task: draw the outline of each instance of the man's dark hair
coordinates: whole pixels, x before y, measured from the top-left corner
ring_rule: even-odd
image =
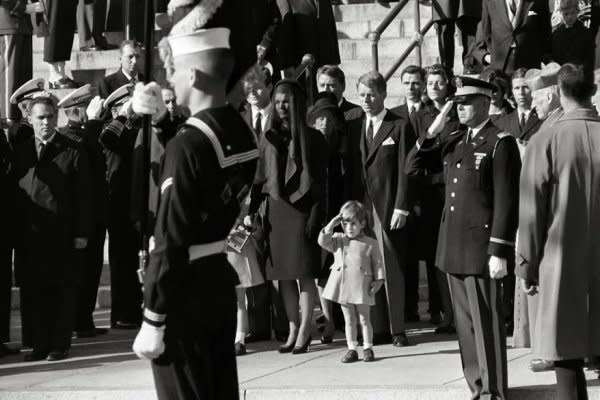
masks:
[[[409,65],[403,69],[401,75],[401,79],[403,79],[404,75],[407,74],[417,74],[419,75],[422,82],[425,82],[426,74],[425,70],[422,68],[418,66],[414,65]]]
[[[379,93],[387,93],[387,84],[382,74],[376,71],[370,71],[360,76],[357,85],[362,84],[369,88],[374,89]]]
[[[561,67],[558,73],[558,85],[563,96],[570,98],[579,103],[584,103],[589,102],[595,91],[594,81],[592,73],[581,65],[576,65],[568,63]]]
[[[39,96],[32,99],[28,107],[28,108],[30,112],[32,111],[34,106],[40,104],[45,105],[51,107],[54,111],[56,114],[58,111],[58,107],[56,102],[53,98],[46,96]]]
[[[519,68],[515,70],[512,75],[511,80],[520,79],[525,79],[526,73],[527,73],[527,69],[525,68]]]
[[[133,40],[125,40],[120,44],[119,49],[119,54],[122,55],[123,53],[123,49],[127,46],[129,46],[135,49],[140,49],[140,45],[137,41]]]
[[[333,65],[324,65],[318,68],[316,76],[317,76],[317,80],[320,75],[326,75],[337,80],[339,82],[345,87],[346,83],[345,75],[343,71],[339,66]]]

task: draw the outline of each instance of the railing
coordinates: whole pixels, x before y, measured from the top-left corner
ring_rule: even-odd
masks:
[[[385,80],[389,80],[396,71],[404,62],[413,50],[417,48],[417,63],[420,67],[422,63],[421,45],[424,37],[435,22],[431,19],[421,30],[420,15],[420,0],[402,0],[395,5],[384,19],[375,30],[369,33],[368,37],[371,42],[371,50],[373,69],[379,72],[379,52],[378,45],[382,34],[410,1],[414,3],[414,17],[415,31],[418,35],[408,46],[398,59],[384,76]]]
[[[311,54],[305,54],[302,58],[301,64],[292,72],[291,78],[297,81],[306,88],[306,92],[307,102],[307,106],[313,105],[315,84],[314,79],[313,67],[315,63],[315,57]]]

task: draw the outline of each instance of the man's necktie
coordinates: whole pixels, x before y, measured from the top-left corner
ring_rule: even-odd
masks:
[[[517,10],[517,0],[510,0],[509,3],[510,12],[511,12],[513,18],[514,18]]]
[[[412,105],[409,110],[409,119],[411,123],[412,127],[416,129],[416,125],[415,121],[416,115],[416,107],[413,105]]]
[[[38,160],[40,160],[42,158],[44,149],[45,149],[45,144],[42,142],[40,140],[37,146],[38,152],[37,150]]]
[[[520,122],[519,122],[521,130],[523,130],[524,129],[527,122],[526,115],[525,113],[521,113],[521,115]]]
[[[260,113],[258,113],[255,124],[254,129],[255,132],[257,136],[260,136],[262,133],[262,114]]]
[[[366,133],[366,139],[368,148],[370,149],[372,145],[373,141],[374,132],[373,128],[373,124],[372,119],[369,118],[368,123],[368,125]]]
[[[471,128],[469,128],[467,132],[467,137],[466,135],[465,143],[469,143],[472,139],[473,135],[473,132]]]

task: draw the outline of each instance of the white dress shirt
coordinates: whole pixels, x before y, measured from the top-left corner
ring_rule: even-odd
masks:
[[[372,116],[366,115],[365,131],[365,135],[368,131],[369,122],[371,122],[373,126],[373,138],[376,137],[377,133],[380,128],[387,113],[387,109],[383,108],[381,112],[376,115]]]
[[[260,109],[255,106],[251,106],[252,122],[252,127],[254,130],[259,114],[261,117],[261,124],[262,130],[261,134],[265,132],[265,128],[267,124],[271,117],[271,108],[268,106],[264,108]]]

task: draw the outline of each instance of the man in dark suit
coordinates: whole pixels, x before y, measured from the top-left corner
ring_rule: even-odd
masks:
[[[405,67],[401,74],[401,79],[404,89],[406,99],[406,103],[391,109],[391,112],[399,116],[406,121],[409,121],[415,135],[414,140],[418,138],[419,127],[418,124],[418,115],[426,106],[422,99],[425,88],[425,72],[423,68],[415,65]],[[418,291],[419,281],[419,268],[416,239],[417,239],[416,231],[419,224],[419,217],[414,214],[406,228],[410,232],[407,237],[409,241],[408,247],[409,251],[408,260],[406,264],[406,319],[410,322],[416,322],[420,320],[418,312],[418,305],[419,295]]]
[[[497,129],[489,120],[488,109],[494,85],[476,78],[460,77],[455,80],[458,87],[455,99],[459,120],[465,126],[442,139],[438,139],[453,103],[446,104],[424,137],[418,140],[417,149],[408,156],[407,169],[408,173],[418,173],[428,168],[428,163],[442,160],[445,172],[446,193],[436,257],[436,266],[448,273],[464,374],[474,399],[506,399],[507,385],[506,335],[502,313],[501,280],[507,273],[508,258],[513,258],[518,215],[518,191],[520,168],[520,157],[515,138]]]
[[[516,69],[521,67],[530,68],[539,68],[541,62],[550,58],[551,50],[551,30],[549,5],[547,0],[483,0],[482,17],[478,28],[476,41],[472,54],[475,59],[484,66],[489,65],[510,75]]]
[[[253,342],[271,339],[271,332],[274,331],[276,339],[285,341],[288,335],[288,322],[280,295],[271,282],[264,283],[247,289],[246,294],[248,305],[248,314],[249,330],[244,342]],[[242,78],[242,84],[246,97],[246,107],[241,113],[243,119],[254,132],[259,141],[271,127],[273,120],[273,109],[271,105],[271,98],[272,84],[269,71],[263,68],[254,67]],[[260,263],[263,274],[265,273],[264,256]],[[259,212],[259,217],[264,217],[264,207],[260,207]],[[264,247],[264,240],[259,240],[259,245]],[[246,221],[250,226],[252,221]]]
[[[72,139],[80,142],[90,162],[89,178],[92,188],[91,208],[92,212],[92,224],[87,247],[83,255],[77,281],[76,302],[73,330],[78,338],[94,337],[98,334],[107,333],[107,329],[95,327],[93,316],[102,269],[104,262],[104,246],[108,215],[108,193],[106,181],[106,164],[103,149],[98,140],[102,127],[100,117],[103,110],[102,100],[98,97],[92,100],[92,89],[89,83],[65,96],[57,105],[63,109],[68,120],[66,125],[60,128],[59,132]]]
[[[108,212],[109,258],[111,277],[111,327],[118,329],[136,329],[141,321],[141,310],[142,294],[137,276],[139,240],[131,216],[131,203],[133,167],[133,153],[135,141],[141,124],[139,117],[132,112],[129,100],[132,88],[130,84],[114,91],[105,101],[105,108],[113,112],[113,118],[103,129],[98,139],[103,147],[106,160],[106,176],[108,187]]]
[[[17,228],[19,245],[23,252],[24,261],[19,263],[17,273],[30,298],[33,328],[33,351],[25,356],[25,361],[47,360],[54,361],[66,358],[70,349],[75,300],[75,286],[81,253],[86,248],[91,228],[91,189],[88,159],[79,142],[71,139],[55,130],[58,112],[56,104],[51,97],[38,97],[31,101],[31,121],[36,135],[15,146],[13,175],[17,185],[15,214],[18,219]]]
[[[317,88],[320,93],[325,91],[334,93],[338,102],[338,106],[343,113],[346,121],[348,121],[362,117],[363,112],[360,106],[348,101],[343,95],[346,88],[346,81],[344,72],[338,65],[324,65],[318,68],[316,75]]]
[[[405,225],[410,214],[410,196],[407,176],[404,171],[406,155],[415,142],[415,137],[409,123],[385,109],[384,102],[386,95],[386,82],[381,74],[373,71],[361,76],[357,87],[358,93],[364,113],[363,117],[350,122],[348,132],[348,150],[351,159],[345,184],[350,185],[349,193],[355,194],[357,200],[364,201],[373,213],[373,228],[383,254],[386,277],[386,289],[378,292],[372,315],[374,331],[374,342],[389,342],[390,336],[395,346],[406,346],[408,342],[405,333],[405,262],[407,254]]]
[[[139,70],[140,50],[139,45],[133,41],[127,40],[122,42],[119,48],[120,63],[120,67],[118,71],[103,78],[99,86],[99,96],[105,99],[117,89],[129,83],[133,83],[134,84],[143,80],[143,75],[137,71]]]
[[[523,141],[528,141],[538,130],[542,122],[538,116],[536,111],[532,106],[532,92],[527,83],[525,77],[527,70],[524,68],[519,68],[513,74],[511,83],[513,96],[517,105],[517,109],[508,114],[500,115],[491,121],[500,129]]]

